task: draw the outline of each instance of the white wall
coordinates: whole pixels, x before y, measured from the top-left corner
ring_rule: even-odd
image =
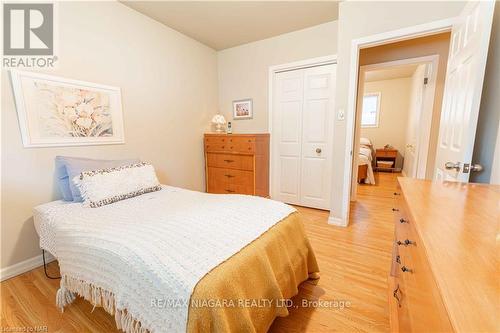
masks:
[[[493,155],[493,160],[491,169],[491,173],[489,182],[492,184],[500,185],[500,122],[497,131],[497,135],[494,152]]]
[[[400,157],[404,157],[406,138],[406,126],[408,118],[410,103],[410,97],[412,82],[412,78],[402,78],[386,80],[367,82],[364,85],[364,93],[372,93],[381,92],[379,119],[379,126],[375,128],[361,128],[360,133],[361,137],[369,138],[372,142],[375,148],[383,148],[384,145],[389,144],[399,151]],[[398,158],[397,166],[402,167],[401,162],[401,158]]]
[[[339,11],[338,58],[336,100],[336,110],[341,109],[347,111],[351,44],[354,39],[434,21],[457,16],[465,4],[458,2],[368,2],[346,1],[339,4]],[[347,212],[343,210],[343,194],[344,182],[344,174],[349,171],[344,168],[346,154],[346,121],[336,119],[334,129],[333,165],[335,169],[332,182],[332,191],[331,220],[335,223],[343,223]]]
[[[65,155],[101,158],[115,158],[138,157],[154,164],[162,182],[197,190],[204,190],[204,164],[202,136],[217,108],[217,60],[215,51],[117,2],[59,2],[59,60],[57,69],[46,72],[59,76],[121,87],[125,126],[126,144],[120,145],[53,148],[23,148],[8,72],[2,69],[2,102],[1,106],[2,134],[2,155],[1,268],[5,267],[40,254],[38,239],[33,226],[32,208],[37,205],[57,199],[61,197],[54,181],[54,155]]]
[[[337,21],[323,24],[271,38],[220,51],[218,53],[219,103],[220,110],[227,120],[232,122],[234,132],[268,132],[268,75],[270,66],[311,58],[335,54],[337,49]],[[252,97],[254,115],[253,119],[232,121],[232,101]]]
[[[472,172],[470,181],[475,182],[500,184],[500,149],[499,145],[500,139],[500,79],[500,2],[496,2],[489,48],[488,58],[486,68],[481,101],[478,123],[473,154],[473,163],[481,164],[484,168],[482,172]]]

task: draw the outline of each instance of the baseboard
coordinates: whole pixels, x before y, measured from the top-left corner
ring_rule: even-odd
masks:
[[[347,225],[346,221],[343,219],[338,217],[330,216],[328,219],[328,224],[338,226],[346,227]]]
[[[0,270],[0,281],[3,281],[13,277],[24,273],[38,267],[43,266],[43,261],[42,254],[34,257],[23,261],[13,265],[5,267]],[[45,252],[46,264],[55,260],[55,259],[49,252]]]

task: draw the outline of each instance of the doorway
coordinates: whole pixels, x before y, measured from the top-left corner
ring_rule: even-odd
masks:
[[[413,178],[425,179],[426,175],[434,107],[439,65],[439,54],[360,66],[355,139],[355,147],[359,147],[353,163],[351,193],[352,201],[356,200],[358,184],[364,186],[377,186],[379,182],[379,175],[383,172],[390,172]]]
[[[294,66],[284,65],[270,69],[270,99],[271,165],[271,197],[276,200],[297,205],[328,210],[330,206],[332,149],[335,91],[336,63],[333,58],[328,62],[321,58],[319,62],[313,59],[300,66]]]
[[[432,170],[434,180],[440,180],[468,182],[470,173],[481,170],[481,166],[472,164],[472,153],[473,149],[487,57],[495,2],[480,2],[468,1],[459,15],[455,19],[437,21],[357,39],[352,41],[349,95],[347,118],[347,143],[345,168],[342,190],[342,208],[339,217],[330,217],[334,222],[338,219],[346,225],[349,219],[352,176],[355,149],[354,144],[358,79],[361,50],[373,48],[377,45],[383,46],[398,41],[411,41],[423,36],[428,36],[444,31],[451,31],[450,40],[448,63],[444,81],[445,85],[442,100],[442,113],[439,107],[440,116],[439,127],[437,131],[436,155]]]

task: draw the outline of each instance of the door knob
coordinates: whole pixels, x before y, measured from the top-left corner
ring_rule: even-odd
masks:
[[[315,152],[316,150],[316,153],[320,154],[322,151],[322,149],[320,148],[316,148]]]
[[[445,168],[448,170],[455,169],[456,171],[460,171],[461,168],[460,163],[461,162],[452,163],[454,162],[446,162],[445,164]]]

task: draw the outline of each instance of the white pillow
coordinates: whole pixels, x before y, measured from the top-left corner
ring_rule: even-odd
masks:
[[[361,145],[372,146],[372,145],[371,141],[367,138],[365,138],[361,137],[360,139],[360,143]]]
[[[153,166],[147,163],[143,163],[132,164],[119,167],[109,168],[82,172],[80,175],[74,177],[73,180],[79,188],[82,194],[84,205],[94,208],[109,204],[150,192],[161,190],[161,186],[156,176]]]

